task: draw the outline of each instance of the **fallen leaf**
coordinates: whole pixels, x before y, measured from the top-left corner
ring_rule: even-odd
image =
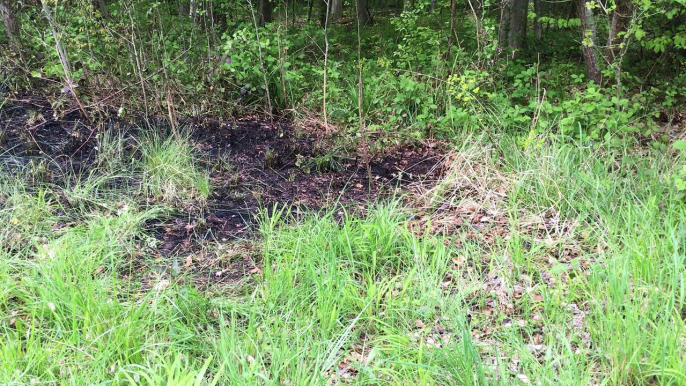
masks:
[[[170,281],[166,279],[162,279],[155,285],[154,289],[157,291],[161,291],[167,289],[170,285]]]

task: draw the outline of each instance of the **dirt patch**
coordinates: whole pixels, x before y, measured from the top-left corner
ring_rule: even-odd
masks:
[[[315,129],[298,127],[286,121],[268,122],[255,120],[225,121],[186,117],[179,125],[191,132],[191,139],[198,151],[200,162],[210,173],[212,191],[206,203],[180,210],[175,215],[160,219],[150,224],[160,241],[159,253],[166,256],[182,254],[194,249],[202,240],[215,239],[221,242],[250,236],[255,228],[255,215],[261,208],[286,207],[294,214],[339,205],[362,210],[369,202],[394,193],[405,183],[438,178],[436,166],[442,155],[434,148],[407,145],[385,150],[385,154],[375,156],[370,165],[372,180],[371,184],[362,157],[355,152],[332,150],[331,142]],[[42,165],[46,170],[37,181],[60,184],[66,179],[87,175],[96,168],[97,133],[111,127],[141,127],[113,118],[101,120],[96,124],[90,123],[75,109],[58,114],[46,98],[31,96],[8,100],[0,109],[0,165],[3,173],[15,173],[20,167]],[[164,127],[163,120],[153,127]],[[143,130],[132,129],[133,136]]]
[[[391,194],[404,184],[422,179],[438,177],[434,168],[440,157],[438,152],[428,148],[398,147],[372,161],[370,167],[373,181],[370,185],[366,168],[360,155],[338,153],[322,148],[316,135],[306,130],[300,130],[287,122],[272,123],[256,121],[214,122],[191,125],[192,138],[202,155],[201,161],[210,172],[210,178],[214,187],[206,205],[198,215],[191,212],[180,213],[162,234],[164,254],[183,247],[182,239],[213,237],[221,241],[248,235],[253,230],[255,215],[261,208],[288,207],[288,212],[297,215],[307,210],[317,210],[337,205],[362,210],[370,202]]]

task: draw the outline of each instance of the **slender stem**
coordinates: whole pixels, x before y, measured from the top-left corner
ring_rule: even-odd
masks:
[[[328,123],[327,112],[326,100],[327,94],[327,86],[328,54],[329,50],[328,29],[328,24],[330,8],[330,0],[325,0],[326,7],[325,11],[324,28],[324,34],[325,46],[324,57],[323,80],[323,102],[322,106],[323,110],[324,126],[327,133],[329,129]]]
[[[362,105],[363,95],[363,82],[362,73],[361,50],[361,29],[359,18],[359,1],[356,1],[356,10],[358,15],[357,22],[357,31],[358,59],[358,113],[362,147],[365,166],[367,171],[369,185],[370,189],[373,182],[371,172],[369,155],[368,152],[368,148],[366,140],[366,130],[363,115]]]
[[[254,8],[252,2],[248,0],[248,3],[250,7],[256,34],[261,69],[263,76],[266,97],[267,99],[270,119],[272,116],[273,110],[270,96],[267,77],[264,62],[259,33],[259,29],[256,17],[255,18]]]

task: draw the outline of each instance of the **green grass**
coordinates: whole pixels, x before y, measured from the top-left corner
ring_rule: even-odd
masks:
[[[155,134],[151,134],[139,144],[142,155],[140,167],[143,171],[142,191],[149,197],[170,203],[187,200],[197,200],[202,201],[206,199],[210,191],[210,185],[208,173],[199,168],[190,140],[186,134],[173,135],[166,138],[162,138]]]
[[[686,383],[684,324],[686,290],[684,204],[676,198],[670,177],[679,160],[662,153],[646,151],[639,156],[634,149],[594,149],[553,143],[523,150],[514,138],[504,136],[498,145],[505,158],[482,138],[469,136],[446,159],[446,177],[433,188],[418,191],[409,207],[396,202],[373,204],[365,216],[354,216],[341,209],[312,213],[295,222],[283,206],[262,214],[256,261],[259,271],[229,286],[200,289],[155,272],[151,266],[153,240],[144,225],[163,211],[162,207],[136,205],[131,186],[109,183],[122,175],[90,176],[64,188],[42,184],[39,190],[20,179],[0,180],[0,220],[6,225],[0,236],[0,384],[113,384],[362,385],[517,385],[524,384],[677,385]],[[171,139],[143,142],[138,173],[145,176],[141,195],[159,197],[167,204],[202,197],[206,174],[196,167],[188,142]]]

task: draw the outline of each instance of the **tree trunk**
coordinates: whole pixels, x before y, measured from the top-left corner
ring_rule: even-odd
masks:
[[[371,21],[371,15],[368,8],[368,1],[366,0],[356,0],[357,2],[357,15],[359,24],[364,26],[365,25],[369,24]]]
[[[541,0],[533,0],[534,2],[534,11],[536,15],[535,17],[534,24],[534,34],[536,41],[541,41],[542,37],[542,28],[541,24],[539,20],[542,16],[542,13]]]
[[[190,2],[189,15],[192,20],[194,24],[198,24],[198,9],[199,5],[198,4],[198,0],[190,0]]]
[[[596,35],[595,22],[592,10],[586,7],[586,0],[575,0],[576,9],[581,22],[582,40],[582,52],[587,70],[588,75],[588,79],[594,81],[597,85],[602,85],[602,75],[599,68],[595,50],[596,44]]]
[[[190,6],[183,1],[178,1],[178,14],[179,16],[182,20],[189,15],[190,11]]]
[[[620,46],[623,40],[623,34],[627,31],[633,15],[633,5],[631,0],[615,0],[616,7],[613,13],[609,33],[607,45],[604,56],[608,62],[612,63],[620,50]]]
[[[13,10],[6,0],[0,0],[0,12],[7,35],[11,45],[17,50],[20,46],[20,42],[19,25],[15,14]]]
[[[108,19],[110,18],[110,14],[107,7],[105,0],[94,0],[94,3],[100,11],[101,14],[104,19]]]
[[[272,22],[272,16],[273,6],[270,0],[260,0],[258,5],[259,9],[259,26],[263,26],[267,23]]]
[[[500,23],[498,33],[498,46],[501,50],[508,46],[508,38],[510,29],[511,11],[511,3],[515,0],[502,0]]]
[[[322,28],[326,28],[328,22],[327,17],[329,14],[329,7],[331,0],[321,0],[319,1],[320,5],[319,16],[320,25]]]
[[[529,0],[514,0],[511,2],[512,10],[511,9],[510,27],[508,33],[508,47],[513,50],[519,50],[522,46],[524,41],[527,19],[527,15]]]
[[[330,8],[329,23],[336,23],[340,21],[342,17],[343,13],[343,0],[327,0],[330,1]]]

